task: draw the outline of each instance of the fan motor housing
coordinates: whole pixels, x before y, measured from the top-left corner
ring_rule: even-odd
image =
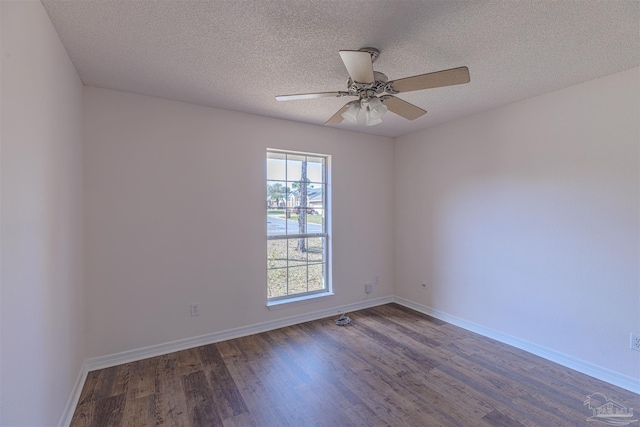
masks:
[[[370,84],[366,84],[354,82],[351,78],[348,79],[347,84],[348,90],[350,95],[358,96],[364,92],[373,92],[379,94],[385,91],[386,83],[388,82],[388,78],[383,72],[374,71],[374,82]]]

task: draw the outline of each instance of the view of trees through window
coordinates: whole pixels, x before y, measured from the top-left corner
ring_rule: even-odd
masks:
[[[327,244],[326,221],[327,217],[326,188],[326,156],[267,150],[266,211],[267,215],[267,276],[268,298],[272,300],[321,292],[328,290],[327,277]]]

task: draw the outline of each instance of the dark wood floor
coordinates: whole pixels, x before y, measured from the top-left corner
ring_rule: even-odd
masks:
[[[605,424],[585,421],[593,413],[583,404],[587,395],[598,392],[625,406],[640,409],[640,396],[521,351],[395,304],[350,313],[352,324],[346,327],[335,326],[334,319],[324,319],[268,332],[182,351],[89,373],[71,426],[254,426],[258,427],[315,426],[590,426]]]

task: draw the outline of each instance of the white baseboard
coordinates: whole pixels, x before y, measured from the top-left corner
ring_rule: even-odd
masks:
[[[268,331],[305,322],[319,319],[384,304],[393,302],[393,296],[365,300],[355,303],[275,320],[214,333],[179,340],[104,356],[87,359],[85,363],[88,372],[95,370],[131,362],[191,348]]]
[[[640,382],[634,378],[623,375],[567,355],[491,329],[423,305],[398,297],[389,296],[364,301],[247,326],[132,350],[105,356],[86,359],[78,375],[69,399],[59,423],[59,427],[68,427],[79,399],[88,372],[191,348],[268,331],[305,322],[394,302],[462,328],[515,347],[590,376],[633,392],[640,394]]]
[[[394,297],[394,302],[462,328],[506,344],[510,345],[566,367],[638,394],[640,394],[640,380],[627,376],[542,346],[505,334],[469,321],[423,305],[398,297]]]
[[[233,329],[175,341],[100,357],[86,359],[79,373],[59,423],[59,427],[69,427],[72,418],[88,373],[92,371],[174,352],[200,346],[259,333],[340,314],[359,310],[393,302],[392,296],[366,300],[350,304],[261,323]]]
[[[68,427],[70,424],[75,410],[79,401],[80,395],[86,379],[88,371],[86,368],[86,360],[81,367],[62,415],[58,424],[59,427]]]

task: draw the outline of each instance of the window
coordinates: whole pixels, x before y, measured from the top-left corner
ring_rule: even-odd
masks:
[[[267,228],[267,286],[269,303],[330,292],[328,261],[329,236],[327,230],[328,211],[327,180],[328,156],[321,155],[271,150],[267,150],[266,214]]]

